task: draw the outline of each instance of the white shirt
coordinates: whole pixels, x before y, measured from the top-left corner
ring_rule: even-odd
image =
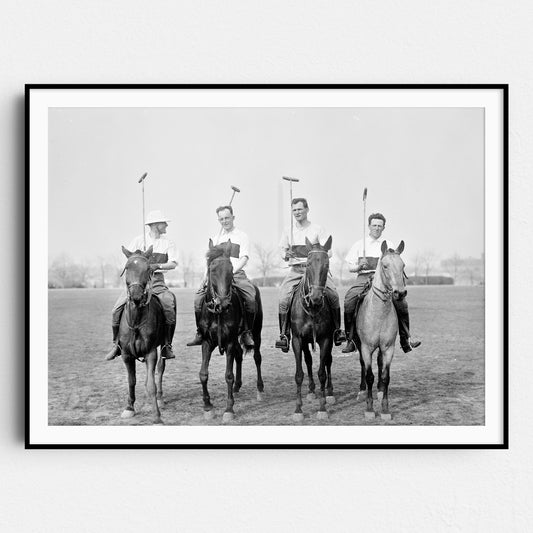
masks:
[[[383,235],[376,240],[369,235],[365,237],[365,249],[363,253],[363,239],[356,242],[350,249],[345,259],[349,264],[351,269],[359,264],[359,259],[366,255],[367,258],[380,258],[382,254],[381,249],[382,243],[387,240],[387,247],[390,248],[394,248],[392,242],[386,239]],[[375,269],[369,269],[358,272],[358,274],[370,273],[375,272]]]
[[[155,263],[159,263],[174,262],[178,265],[178,255],[174,243],[165,236],[161,234],[160,238],[154,239],[149,232],[146,235],[146,249],[153,245],[153,250],[152,254],[156,257]],[[130,251],[143,250],[144,246],[143,235],[137,235],[131,242],[128,248]]]
[[[231,256],[230,258],[234,269],[239,259],[245,256],[250,257],[250,243],[247,234],[234,226],[232,230],[228,232],[224,229],[212,238],[213,244],[216,245],[231,241],[232,245],[231,250]]]
[[[297,257],[289,259],[289,266],[307,263],[307,251],[303,251],[306,246],[306,238],[313,244],[319,243],[324,246],[329,236],[323,228],[317,224],[308,221],[303,225],[294,224],[292,233],[293,237],[293,250],[297,255]],[[291,227],[284,228],[279,245],[282,258],[285,258],[286,252],[290,249],[291,243]],[[328,253],[330,258],[332,254],[331,249]]]

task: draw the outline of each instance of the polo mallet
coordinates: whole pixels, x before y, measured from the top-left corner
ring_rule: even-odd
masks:
[[[144,185],[144,181],[147,175],[146,171],[138,181],[138,183],[142,183],[142,207],[143,227],[142,231],[143,239],[143,251],[146,251],[146,247],[145,226],[145,206]]]
[[[230,186],[233,192],[228,205],[231,206],[236,193],[240,193],[241,191],[239,188],[232,185]],[[217,239],[217,243],[218,245],[218,241],[222,233],[223,229],[222,225],[221,225]]]
[[[293,226],[292,205],[293,198],[292,189],[292,183],[295,182],[299,182],[300,180],[295,178],[284,176],[282,176],[282,179],[288,181],[290,184],[290,210],[291,232],[291,240],[290,244],[292,249],[292,247],[294,243],[293,230]]]
[[[365,263],[366,261],[366,203],[367,193],[367,189],[365,186],[363,194],[363,214],[364,212],[363,221],[363,259]]]
[[[235,193],[239,193],[241,192],[240,189],[232,185],[231,188],[233,191],[229,204],[231,207],[232,203],[232,202],[235,196]]]

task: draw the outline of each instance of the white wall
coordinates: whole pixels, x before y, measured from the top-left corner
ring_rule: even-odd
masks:
[[[531,358],[524,333],[531,329],[529,299],[532,266],[530,209],[532,184],[533,84],[531,27],[533,8],[530,2],[326,1],[255,1],[150,2],[135,0],[108,2],[12,1],[3,1],[0,17],[0,157],[3,179],[0,214],[7,238],[2,261],[2,309],[0,329],[4,334],[0,380],[0,530],[5,531],[170,531],[272,531],[276,530],[355,531],[361,527],[393,531],[527,531],[533,518],[531,470]],[[192,82],[443,83],[510,83],[511,243],[512,258],[510,384],[510,451],[24,451],[23,446],[23,307],[14,300],[23,296],[23,83],[185,83]]]

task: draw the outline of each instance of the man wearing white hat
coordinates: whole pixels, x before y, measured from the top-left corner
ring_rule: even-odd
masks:
[[[146,249],[153,245],[153,252],[150,258],[151,268],[154,272],[151,280],[152,292],[160,301],[165,318],[165,342],[160,355],[166,359],[175,358],[172,348],[172,341],[176,324],[176,302],[174,294],[166,286],[163,271],[175,269],[178,263],[176,250],[174,243],[165,236],[169,220],[163,215],[162,211],[156,210],[149,213],[145,222],[149,229],[144,236],[140,235],[134,238],[128,246],[129,251],[143,250],[146,243]],[[124,292],[116,302],[112,314],[113,347],[107,355],[105,360],[111,360],[120,355],[120,347],[117,342],[120,322],[123,309],[127,300],[127,296]]]

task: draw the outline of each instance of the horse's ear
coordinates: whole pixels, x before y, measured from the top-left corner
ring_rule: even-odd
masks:
[[[208,246],[209,244],[209,249],[212,249],[214,247],[212,239],[210,237],[209,241]]]
[[[225,255],[229,257],[231,253],[231,251],[232,245],[231,240],[228,240],[225,247]]]
[[[127,258],[129,258],[132,254],[133,253],[128,250],[123,246],[122,247],[122,251]]]
[[[305,244],[309,252],[312,248],[312,244],[306,236],[305,240]]]
[[[332,241],[332,237],[331,234],[323,246],[326,251],[329,251],[331,249]]]
[[[381,251],[382,255],[385,255],[388,249],[386,239],[384,242],[383,240],[381,247]]]
[[[143,256],[147,258],[148,258],[152,255],[153,251],[153,245],[150,245],[150,246],[146,252],[143,252]]]
[[[396,250],[396,253],[401,254],[404,250],[405,245],[403,239],[399,244]]]

